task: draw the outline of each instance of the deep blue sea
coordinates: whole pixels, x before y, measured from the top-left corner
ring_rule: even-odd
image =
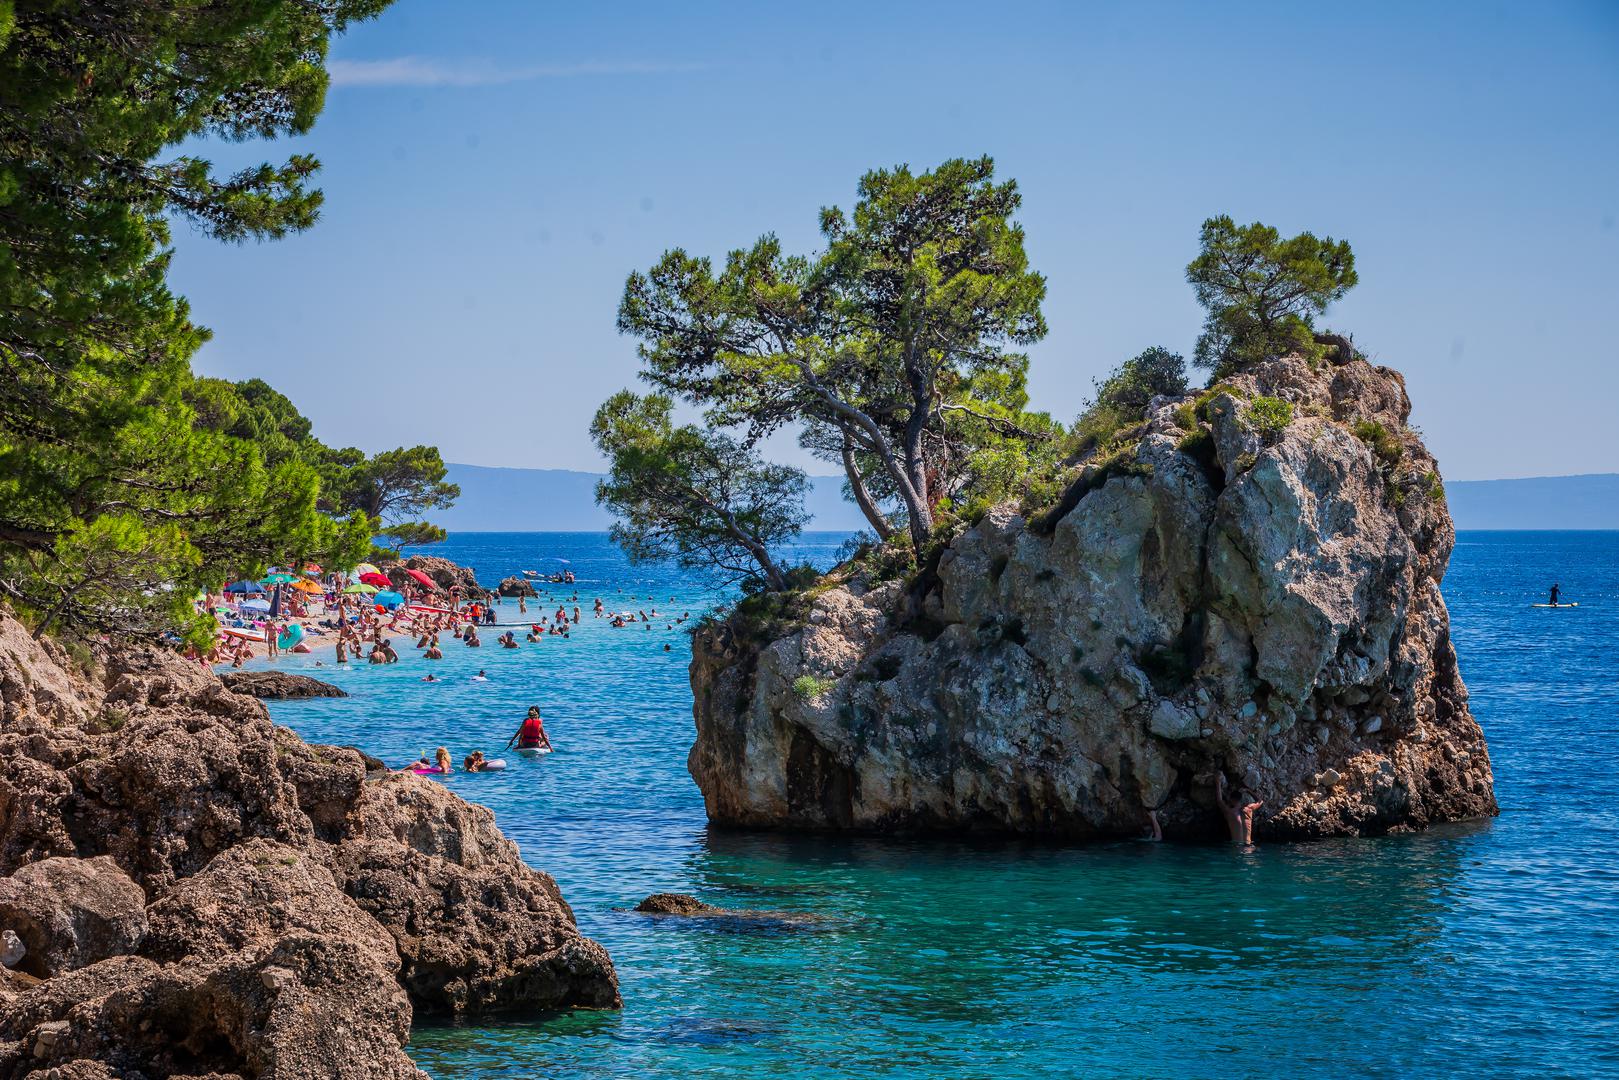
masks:
[[[416,1026],[409,1052],[435,1078],[576,1077],[1433,1076],[1619,1076],[1619,533],[1462,533],[1444,586],[1462,669],[1492,752],[1501,817],[1406,837],[1236,849],[1123,843],[1085,848],[795,837],[710,831],[684,762],[693,737],[686,634],[666,616],[707,609],[718,594],[675,570],[629,566],[601,534],[461,534],[435,549],[492,583],[522,569],[574,569],[577,585],[552,587],[550,608],[576,591],[586,619],[572,636],[510,651],[446,645],[446,659],[334,669],[328,655],[319,675],[350,690],[351,698],[272,703],[274,717],[314,741],[357,744],[399,766],[442,744],[456,755],[499,748],[532,703],[541,705],[558,752],[500,773],[451,776],[453,790],[489,807],[532,864],[555,875],[585,931],[609,948],[622,980],[623,1012],[566,1014],[496,1025]],[[813,911],[829,918],[809,930],[652,920],[623,910],[656,891],[683,891],[723,906]],[[588,614],[597,595],[613,610],[658,610],[652,629],[614,630]],[[843,536],[808,535],[802,556],[828,563]],[[1579,609],[1533,609],[1554,579]],[[281,667],[312,668],[314,658],[287,658]],[[500,621],[517,622],[516,601],[507,601]],[[431,666],[444,682],[418,681]]]

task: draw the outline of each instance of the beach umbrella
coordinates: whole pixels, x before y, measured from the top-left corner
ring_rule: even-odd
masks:
[[[264,591],[263,586],[256,582],[244,580],[232,583],[226,586],[224,592],[242,594],[260,592]]]
[[[437,584],[428,576],[419,570],[409,568],[405,568],[405,573],[425,587],[431,589],[437,588]]]
[[[319,564],[309,563],[304,568],[304,573],[311,575],[318,575],[322,572],[322,568]]]
[[[368,562],[362,562],[355,567],[355,571],[360,574],[371,573],[379,573],[378,568],[374,565]]]
[[[305,579],[293,583],[292,588],[308,594],[321,594],[324,590],[318,583]]]
[[[380,589],[387,589],[392,587],[392,582],[384,575],[378,572],[369,572],[360,575],[359,581],[376,586]]]
[[[283,572],[272,572],[265,578],[261,580],[261,584],[268,585],[276,585],[287,584],[297,580],[293,575]]]
[[[364,583],[356,583],[348,586],[342,591],[346,594],[370,594],[378,591],[375,586]]]
[[[403,596],[395,591],[386,590],[375,593],[374,602],[380,606],[392,608],[403,604],[404,600]]]
[[[240,608],[245,611],[269,612],[270,607],[270,603],[262,599],[251,599],[241,603]]]

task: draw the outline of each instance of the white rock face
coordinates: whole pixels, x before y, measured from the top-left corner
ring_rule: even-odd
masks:
[[[1385,832],[1496,812],[1484,737],[1468,711],[1439,586],[1455,537],[1430,455],[1405,424],[1410,408],[1399,374],[1360,362],[1317,368],[1288,357],[1227,381],[1232,391],[1208,404],[1214,454],[1200,461],[1171,399],[1154,401],[1132,471],[1092,488],[1056,520],[1025,521],[1012,507],[998,508],[956,538],[918,583],[877,585],[846,573],[808,600],[802,619],[768,642],[744,641],[734,624],[698,636],[691,668],[698,735],[689,763],[715,823],[821,829],[990,830],[1095,838],[1139,832],[1151,806],[1174,836],[1218,829],[1211,788],[1215,769],[1260,797],[1259,835],[1296,838]],[[1260,393],[1290,401],[1294,420],[1267,442],[1246,423],[1247,400]],[[1353,426],[1374,420],[1399,440],[1399,460],[1381,462]],[[802,674],[834,683],[830,691],[806,699],[791,687]]]

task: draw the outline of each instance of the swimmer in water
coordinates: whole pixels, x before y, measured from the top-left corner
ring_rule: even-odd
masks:
[[[488,681],[488,679],[484,669],[480,669],[476,675],[472,677],[472,681]]]
[[[515,743],[519,749],[553,749],[544,728],[539,708],[535,705],[528,708],[527,716],[517,731],[507,742],[508,747]]]
[[[1255,812],[1264,804],[1252,798],[1248,793],[1238,792],[1233,800],[1228,803],[1225,778],[1223,772],[1216,772],[1216,798],[1233,841],[1244,846],[1253,846],[1253,823]]]

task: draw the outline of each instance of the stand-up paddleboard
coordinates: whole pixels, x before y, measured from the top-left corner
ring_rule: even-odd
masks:
[[[1563,609],[1576,608],[1580,605],[1577,601],[1572,603],[1562,603],[1556,604],[1540,603],[1530,605],[1535,608],[1550,609]]]
[[[516,748],[515,751],[518,755],[529,758],[537,758],[551,753],[553,751],[549,748]]]

